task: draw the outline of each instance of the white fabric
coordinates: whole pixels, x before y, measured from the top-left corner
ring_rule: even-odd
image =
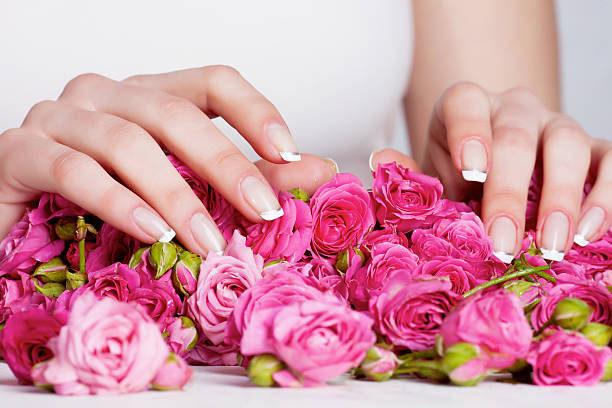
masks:
[[[155,73],[214,64],[227,64],[235,67],[280,109],[302,151],[335,158],[343,170],[365,175],[368,171],[367,160],[371,150],[384,145],[397,127],[400,102],[408,81],[411,63],[412,35],[411,6],[409,0],[312,0],[299,2],[282,0],[238,1],[183,0],[179,1],[142,0],[136,1],[29,0],[0,2],[0,130],[18,126],[31,106],[40,100],[57,98],[66,82],[80,73],[95,72],[117,79],[139,73]],[[248,146],[226,123],[219,123],[220,127],[235,140],[251,159],[257,159]]]
[[[152,391],[115,397],[61,397],[32,386],[19,386],[5,363],[0,363],[0,400],[3,407],[75,408],[133,408],[137,407],[156,408],[232,408],[236,407],[245,408],[346,408],[368,407],[373,408],[465,408],[485,407],[506,408],[526,408],[531,407],[546,408],[581,407],[588,408],[609,407],[612,393],[612,383],[598,385],[594,387],[539,387],[528,385],[514,385],[490,381],[482,383],[475,388],[440,385],[412,379],[392,380],[384,383],[350,380],[343,378],[334,381],[332,385],[311,389],[258,388],[251,385],[241,369],[236,367],[194,367],[195,375],[191,384],[184,391],[168,392],[156,392]]]

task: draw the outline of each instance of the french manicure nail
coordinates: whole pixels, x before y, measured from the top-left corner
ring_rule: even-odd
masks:
[[[375,171],[373,164],[373,159],[375,155],[375,154],[379,151],[375,150],[373,151],[372,151],[369,157],[368,163],[369,165],[370,170],[374,172]]]
[[[601,226],[605,219],[605,211],[601,207],[596,206],[592,207],[586,212],[578,223],[577,232],[574,238],[574,242],[580,246],[584,246],[588,245],[590,241]]]
[[[137,225],[146,233],[158,241],[164,243],[170,242],[176,235],[175,231],[157,214],[143,207],[138,207],[132,211],[133,217]]]
[[[263,219],[269,221],[281,217],[284,213],[273,191],[257,177],[251,176],[247,176],[241,183],[241,189],[245,199],[260,216]]]
[[[328,164],[332,172],[332,175],[339,173],[339,168],[337,162],[331,158],[325,158],[322,160],[325,160]]]
[[[511,263],[514,258],[514,254],[517,238],[517,229],[515,224],[509,217],[503,216],[499,216],[492,223],[489,231],[489,235],[493,241],[494,245],[494,255],[503,262],[507,264]]]
[[[482,183],[484,183],[487,177],[487,153],[485,147],[480,141],[473,139],[464,143],[461,156],[462,166],[462,176],[467,181],[476,181]]]
[[[202,213],[195,213],[190,220],[190,226],[193,234],[198,244],[209,252],[214,252],[221,255],[226,246],[226,242],[223,236],[213,221],[213,220]]]
[[[542,257],[545,259],[555,261],[561,261],[564,257],[564,252],[568,237],[570,224],[567,216],[563,212],[555,211],[548,215],[544,223],[541,235],[541,245]]]
[[[299,150],[293,138],[287,129],[283,126],[277,123],[272,123],[267,126],[267,133],[271,143],[275,147],[282,159],[288,162],[295,162],[301,160],[301,155],[299,154]]]

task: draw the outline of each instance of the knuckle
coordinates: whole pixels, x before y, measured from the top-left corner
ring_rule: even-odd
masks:
[[[37,103],[31,107],[24,121],[24,124],[33,122],[34,121],[42,121],[54,108],[57,102],[49,100],[44,100]]]
[[[150,147],[152,139],[144,130],[137,125],[131,122],[123,122],[113,124],[108,130],[109,145],[110,147],[112,156],[118,158],[127,155],[133,158],[134,152],[143,151],[149,147]]]
[[[133,75],[124,79],[122,82],[138,86],[142,86],[144,82],[145,75]]]
[[[546,133],[548,138],[555,143],[570,143],[578,141],[587,145],[588,139],[586,135],[583,131],[578,125],[565,122],[565,123],[554,125],[547,129]]]
[[[240,75],[239,71],[235,68],[231,66],[225,65],[212,65],[204,68],[204,72],[206,76],[210,79],[217,80],[224,80],[229,78],[233,78]]]
[[[164,98],[159,104],[159,110],[161,117],[165,120],[179,120],[187,113],[192,111],[194,107],[191,103],[184,99],[176,97],[170,97],[168,98]]]
[[[103,76],[98,74],[92,73],[85,73],[77,76],[69,81],[65,87],[62,95],[68,95],[79,94],[87,92],[93,90],[107,79]]]
[[[519,102],[528,106],[541,106],[540,99],[528,88],[524,86],[518,86],[510,89],[504,92],[504,96]]]
[[[125,196],[125,188],[118,183],[114,183],[103,190],[100,194],[96,201],[99,203],[101,207],[113,212],[120,213],[123,209],[121,204],[124,200]]]
[[[494,136],[496,143],[508,146],[514,146],[523,149],[534,149],[536,144],[534,139],[528,131],[519,127],[503,126],[498,128],[494,129]]]
[[[84,169],[91,166],[93,159],[83,153],[73,150],[69,150],[61,153],[53,160],[50,171],[53,178],[62,192],[73,183],[81,179]]]
[[[214,154],[211,162],[213,168],[238,169],[237,162],[243,161],[243,156],[241,152],[234,148],[227,148],[221,150]]]
[[[452,85],[446,90],[444,94],[444,98],[447,99],[454,100],[459,98],[463,98],[467,95],[471,95],[482,96],[484,92],[481,87],[474,83],[467,81],[460,81]]]

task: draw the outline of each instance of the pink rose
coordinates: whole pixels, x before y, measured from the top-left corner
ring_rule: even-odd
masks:
[[[375,327],[377,331],[398,348],[405,348],[415,351],[420,351],[433,348],[436,336],[445,317],[461,297],[451,291],[452,285],[449,280],[431,279],[414,280],[413,275],[399,271],[390,277],[383,287],[379,295],[370,299],[370,310],[375,320]]]
[[[272,221],[252,224],[246,228],[246,245],[252,248],[254,252],[260,255],[267,261],[281,259],[291,262],[301,259],[308,248],[312,237],[312,217],[309,206],[304,202],[293,198],[293,194],[282,191],[277,195],[285,215]]]
[[[37,364],[53,357],[53,353],[47,346],[48,340],[58,335],[62,326],[65,322],[65,315],[51,316],[41,309],[35,308],[29,310],[16,313],[9,318],[5,326],[0,332],[0,353],[5,359],[13,373],[21,384],[32,384],[30,373],[32,367]]]
[[[38,305],[46,305],[45,298],[48,299],[44,295],[34,292],[34,288],[29,275],[25,275],[19,280],[9,279],[5,277],[0,278],[0,324],[4,323],[11,315],[21,311],[27,310]]]
[[[138,250],[142,244],[134,238],[116,229],[109,224],[104,223],[96,237],[96,241],[91,249],[87,251],[86,267],[88,271],[93,271],[101,269],[116,262],[127,264],[132,254]]]
[[[189,297],[186,303],[187,307],[187,315],[194,320],[199,330],[203,334],[215,345],[222,343],[225,337],[225,328],[227,324],[227,320],[234,308],[238,299],[243,292],[255,284],[262,277],[263,258],[259,255],[254,255],[251,249],[245,246],[245,238],[236,231],[225,250],[224,255],[218,255],[214,253],[210,253],[205,261],[201,265],[197,288],[193,295]]]
[[[297,272],[313,279],[316,282],[311,284],[324,292],[332,292],[336,297],[344,302],[348,302],[348,288],[344,279],[329,261],[323,258],[313,258],[304,260],[295,265],[299,268]],[[268,269],[267,268],[263,271],[266,273]]]
[[[85,294],[76,300],[73,306],[67,323],[60,331],[59,336],[49,341],[48,345],[54,355],[52,359],[39,365],[32,373],[33,381],[38,384],[51,384],[57,394],[119,394],[142,391],[147,388],[168,357],[169,351],[156,324],[138,307],[132,304],[117,301],[111,298],[97,299],[93,294]]]
[[[380,292],[384,284],[389,278],[393,272],[400,270],[406,272],[415,276],[418,269],[418,257],[408,248],[398,245],[390,243],[380,243],[373,247],[370,259],[366,267],[360,268],[348,268],[346,276],[346,280],[349,290],[349,297],[352,304],[356,306],[358,310],[367,310],[369,299]]]
[[[408,247],[409,243],[408,239],[404,233],[397,232],[395,227],[391,226],[388,226],[380,230],[374,230],[368,233],[364,238],[361,245],[361,249],[368,257],[371,254],[372,247],[379,243],[385,242]]]
[[[161,330],[164,331],[167,325],[182,309],[182,302],[172,286],[167,283],[156,281],[151,281],[137,288],[129,295],[128,300],[139,305],[148,313],[151,318],[159,324]]]
[[[185,387],[191,380],[193,376],[193,371],[181,357],[171,353],[170,355],[164,364],[153,379],[152,384],[153,388],[160,390],[179,390]]]
[[[411,250],[422,260],[428,260],[437,257],[447,257],[454,256],[455,252],[450,242],[434,234],[431,229],[416,229],[411,236]]]
[[[196,345],[198,338],[198,334],[193,321],[185,316],[180,316],[173,319],[166,327],[164,334],[167,335],[166,341],[171,351],[180,356],[184,357],[188,351],[192,349]]]
[[[122,301],[128,301],[131,295],[143,283],[138,273],[124,264],[119,263],[115,263],[104,268],[94,271],[88,273],[89,282],[76,291],[83,291],[88,290],[93,292],[99,297],[112,297],[117,300]]]
[[[543,296],[540,303],[536,306],[531,314],[531,322],[534,328],[538,329],[549,320],[558,302],[567,297],[571,297],[580,299],[587,303],[593,310],[591,321],[609,325],[612,324],[612,294],[602,285],[596,282],[590,281],[584,281],[580,282],[561,282],[557,284]]]
[[[612,355],[609,347],[596,347],[590,340],[578,333],[561,330],[550,330],[544,333],[544,338],[534,345],[527,356],[526,360],[533,367],[533,382],[538,385],[558,385],[591,386],[597,384],[603,376],[605,368]]]
[[[46,224],[39,224],[35,225],[31,222],[30,215],[31,214],[28,210],[24,215],[11,229],[8,235],[0,244],[0,276],[7,275],[18,278],[19,272],[31,273],[37,262],[46,262],[58,255],[64,250],[64,240],[51,238],[51,227]]]
[[[373,197],[376,204],[376,218],[381,225],[393,225],[401,232],[407,232],[417,228],[429,226],[435,221],[443,188],[438,179],[412,171],[395,163],[379,164],[378,170],[373,173],[374,178],[372,190]]]
[[[35,225],[46,223],[52,219],[62,217],[85,215],[86,211],[60,195],[55,193],[43,193],[38,202],[38,207],[31,210],[31,222]]]
[[[483,261],[489,259],[493,252],[493,245],[491,240],[486,234],[482,222],[478,216],[473,213],[462,213],[457,219],[441,219],[435,223],[432,229],[433,234],[450,243],[452,248],[451,255],[471,261]]]
[[[532,338],[532,331],[524,314],[523,309],[517,296],[502,289],[498,289],[486,293],[478,292],[460,303],[446,318],[441,325],[440,332],[443,342],[443,346],[447,348],[459,342],[465,342],[479,347],[487,356],[487,367],[495,369],[502,369],[512,366],[517,359],[524,358],[529,350]]]
[[[350,369],[358,366],[365,356],[367,350],[375,344],[376,337],[371,329],[372,320],[363,314],[353,311],[332,297],[323,296],[318,300],[305,300],[278,307],[260,309],[254,312],[242,338],[241,353],[247,356],[253,356],[263,354],[272,354],[284,362],[301,385],[306,386],[320,385],[329,379],[345,373]]]
[[[69,244],[68,249],[65,256],[66,260],[71,268],[75,270],[79,270],[80,264],[79,243],[76,241],[74,241]],[[95,242],[85,242],[85,256],[88,260],[88,255],[96,246]],[[99,267],[95,269],[100,269]]]
[[[194,348],[188,351],[185,358],[189,364],[195,365],[218,366],[234,366],[238,365],[238,346],[231,344],[221,343],[218,345],[214,345],[207,339],[201,336]]]
[[[481,277],[477,266],[462,259],[450,257],[434,257],[428,261],[420,264],[418,274],[442,278],[448,278],[452,285],[452,291],[460,295],[481,284],[488,280]]]
[[[610,231],[599,240],[582,247],[575,245],[572,248],[565,256],[565,260],[585,267],[586,273],[590,275],[607,270],[612,269],[612,233]]]
[[[335,259],[338,253],[347,248],[357,246],[361,241],[364,235],[374,226],[375,222],[370,196],[356,176],[346,173],[338,173],[333,180],[321,186],[311,198],[310,204],[313,220],[313,235],[311,244],[313,253],[320,257]]]

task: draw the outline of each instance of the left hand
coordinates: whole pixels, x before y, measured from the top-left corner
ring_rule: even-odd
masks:
[[[537,242],[547,260],[561,260],[574,241],[582,246],[600,238],[612,226],[612,142],[589,137],[577,122],[566,115],[548,110],[534,94],[523,88],[515,88],[502,93],[490,92],[473,83],[459,83],[448,88],[436,103],[429,126],[428,143],[422,168],[429,174],[440,177],[449,198],[457,200],[463,198],[474,186],[474,181],[484,183],[481,214],[487,233],[492,237],[497,257],[507,262],[519,251],[525,227],[525,217],[528,189],[537,158],[543,163],[543,186],[539,205],[537,227]],[[415,162],[397,152],[386,150],[376,152],[370,160],[374,163],[395,160],[415,169]],[[583,202],[583,189],[588,172],[595,178],[593,188]]]

